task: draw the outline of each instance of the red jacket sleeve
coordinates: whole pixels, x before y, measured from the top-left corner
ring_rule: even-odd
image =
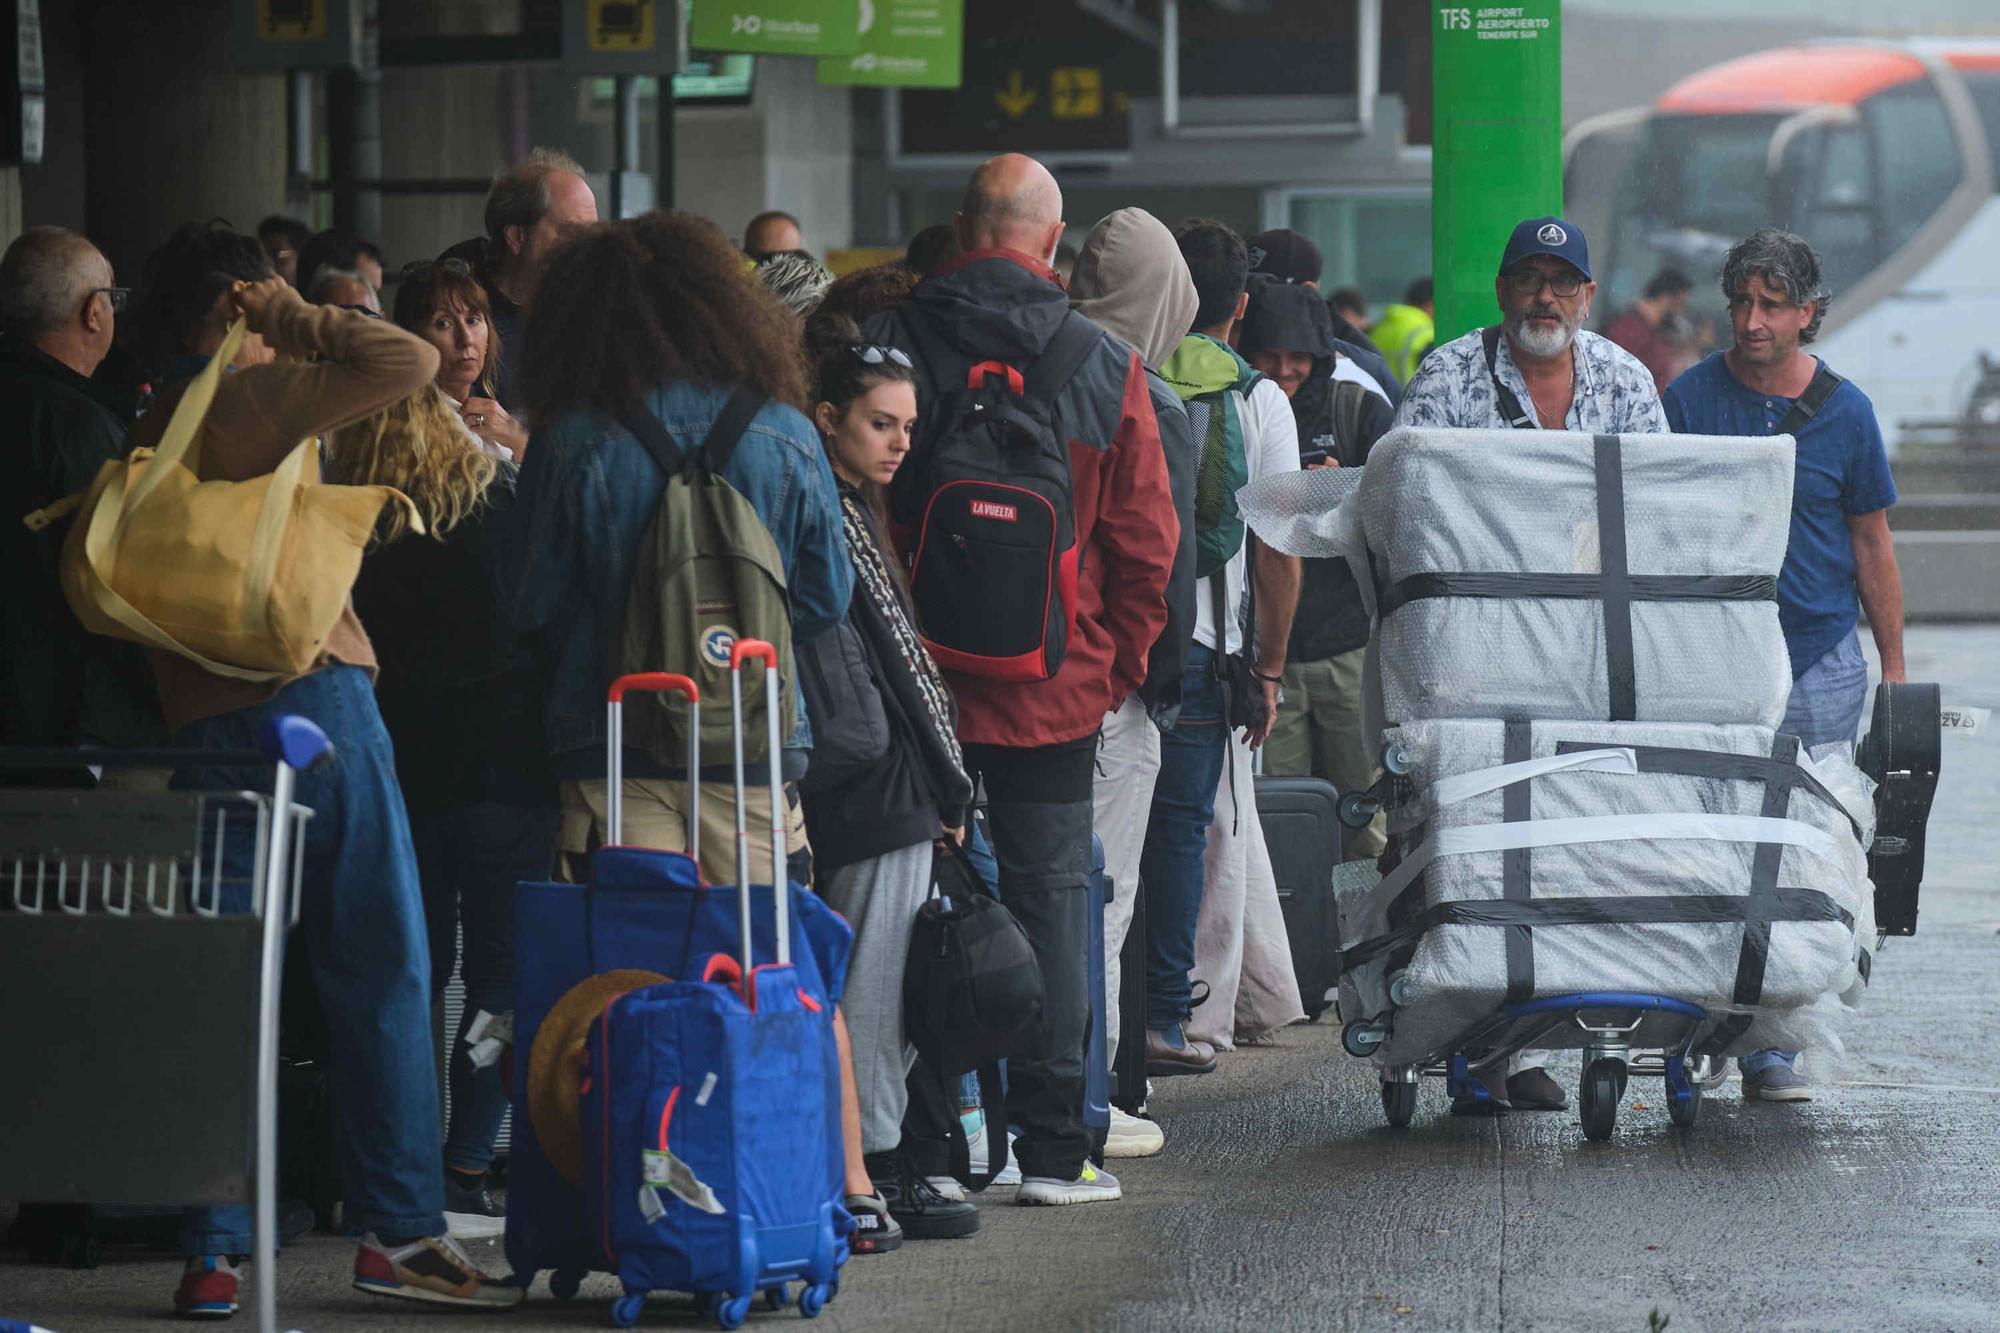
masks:
[[[1144,370],[1136,353],[1130,355],[1123,393],[1120,424],[1112,444],[1098,498],[1094,540],[1104,556],[1102,624],[1113,638],[1112,699],[1121,701],[1143,684],[1148,653],[1167,622],[1165,595],[1179,539],[1179,520],[1174,508],[1162,442]]]

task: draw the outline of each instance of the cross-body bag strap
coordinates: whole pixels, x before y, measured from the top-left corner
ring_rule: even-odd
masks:
[[[1810,383],[1775,429],[1774,434],[1796,436],[1813,418],[1845,379],[1821,361]]]
[[[765,400],[761,393],[746,386],[735,389],[712,424],[699,450],[708,468],[718,477],[724,472],[736,447]]]
[[[1072,311],[1037,357],[1025,376],[1027,394],[1052,405],[1098,346],[1102,331],[1087,318]]]
[[[1534,417],[1524,409],[1517,396],[1499,377],[1497,371],[1497,351],[1502,332],[1501,327],[1496,325],[1483,329],[1482,336],[1485,363],[1494,388],[1498,405],[1512,428],[1527,430],[1538,429]]]

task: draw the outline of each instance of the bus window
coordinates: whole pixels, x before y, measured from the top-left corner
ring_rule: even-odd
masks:
[[[1900,247],[1937,211],[1961,180],[1961,154],[1944,108],[1933,87],[1927,81],[1893,88],[1867,100],[1862,109],[1875,137],[1879,175],[1879,196],[1883,202],[1882,245],[1885,256]]]
[[[1824,275],[1835,290],[1844,290],[1860,280],[1877,264],[1879,253],[1877,198],[1867,136],[1857,125],[1823,126],[1794,140],[1786,155],[1786,175],[1799,201],[1785,224],[1813,243],[1821,256]]]
[[[1993,162],[1993,173],[1996,185],[2000,187],[2000,71],[1982,71],[1962,71],[1962,77],[1974,103],[1982,123]]]

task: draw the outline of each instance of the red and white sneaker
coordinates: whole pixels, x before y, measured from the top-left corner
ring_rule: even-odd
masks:
[[[177,1316],[187,1319],[223,1320],[232,1317],[238,1310],[237,1298],[240,1282],[240,1271],[227,1255],[190,1256],[175,1296],[174,1305]]]
[[[462,1308],[505,1309],[521,1304],[525,1290],[485,1277],[450,1235],[428,1237],[391,1249],[371,1233],[362,1239],[355,1260],[353,1286],[360,1291],[383,1296]]]

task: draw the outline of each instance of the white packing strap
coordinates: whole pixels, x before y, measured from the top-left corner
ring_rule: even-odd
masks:
[[[1436,831],[1370,891],[1358,918],[1369,926],[1363,938],[1379,933],[1374,923],[1385,922],[1389,904],[1438,856],[1550,846],[1645,840],[1695,840],[1803,846],[1830,858],[1838,857],[1836,841],[1823,830],[1790,818],[1695,813],[1666,813],[1662,814],[1599,816],[1492,823]]]
[[[1517,783],[1558,772],[1578,769],[1636,775],[1639,771],[1635,752],[1629,748],[1612,747],[1555,755],[1491,767],[1446,778],[1434,784],[1429,791],[1429,808],[1434,812]]]

